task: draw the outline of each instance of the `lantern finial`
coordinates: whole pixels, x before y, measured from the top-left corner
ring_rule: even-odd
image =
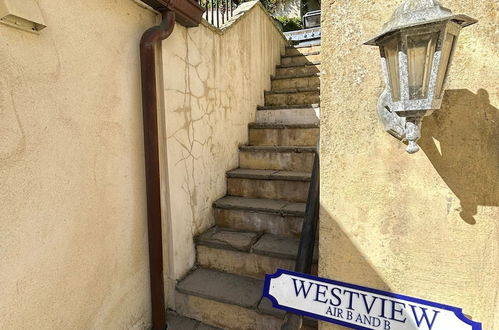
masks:
[[[384,24],[381,33],[364,44],[369,45],[377,45],[377,41],[386,35],[398,30],[410,27],[438,22],[442,21],[451,20],[464,27],[471,25],[478,21],[466,15],[453,15],[452,10],[442,7],[438,0],[405,0],[395,11],[390,20]]]

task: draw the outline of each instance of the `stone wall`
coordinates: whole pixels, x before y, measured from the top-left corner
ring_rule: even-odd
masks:
[[[242,5],[237,10],[235,19],[221,30],[217,30],[205,23],[196,29],[186,29],[177,25],[171,37],[163,43],[162,54],[164,81],[164,124],[166,131],[165,177],[169,191],[166,205],[169,230],[165,236],[165,246],[169,246],[171,286],[193,266],[195,259],[193,237],[214,225],[212,203],[226,194],[225,172],[238,167],[238,146],[248,142],[248,123],[254,121],[257,105],[263,105],[263,92],[270,89],[270,77],[280,60],[286,41],[260,3],[253,0]]]
[[[376,113],[376,101],[383,88],[378,49],[361,45],[378,32],[401,1],[347,1],[325,0],[322,4],[322,61],[323,75],[321,83],[321,178],[320,276],[426,299],[463,308],[463,312],[475,320],[483,322],[483,329],[499,329],[499,142],[499,99],[497,81],[499,74],[499,53],[497,45],[497,1],[446,0],[441,3],[456,13],[464,13],[478,19],[479,23],[462,31],[441,110],[424,120],[420,152],[411,156],[405,152],[405,145],[384,132]],[[320,329],[335,329],[341,327],[323,323]]]

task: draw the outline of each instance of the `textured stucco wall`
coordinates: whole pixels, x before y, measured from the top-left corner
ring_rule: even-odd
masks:
[[[0,294],[0,329],[125,329],[146,328],[150,321],[149,284],[147,248],[142,126],[138,42],[143,31],[155,23],[155,15],[128,0],[103,1],[99,0],[69,1],[38,0],[47,28],[37,35],[0,24]]]
[[[378,32],[401,1],[345,1],[323,0],[323,19],[321,103],[321,175],[320,276],[409,295],[461,307],[465,314],[483,323],[483,329],[499,329],[499,97],[498,93],[499,55],[497,33],[497,1],[444,0],[442,4],[458,13],[464,13],[478,19],[479,23],[462,31],[441,110],[423,121],[421,151],[413,156],[405,152],[405,145],[384,132],[376,113],[377,98],[383,88],[378,49],[361,44]],[[328,324],[322,324],[321,329],[341,328]]]
[[[241,6],[248,11],[234,21],[232,25],[221,32],[205,24],[193,29],[177,26],[170,38],[163,42],[162,54],[164,81],[164,125],[166,129],[167,171],[169,194],[167,216],[170,229],[164,237],[165,246],[169,246],[171,281],[180,278],[193,266],[195,259],[193,237],[213,225],[212,202],[226,194],[226,171],[238,167],[238,146],[247,143],[248,137],[247,124],[254,121],[257,105],[263,104],[263,92],[270,89],[270,77],[279,61],[286,42],[282,34],[276,27],[259,2],[248,2]]]

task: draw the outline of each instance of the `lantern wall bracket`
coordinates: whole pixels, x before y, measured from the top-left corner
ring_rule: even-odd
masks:
[[[438,0],[405,0],[396,10],[390,20],[384,25],[380,34],[364,43],[380,47],[381,63],[385,84],[385,88],[378,100],[377,111],[386,131],[396,138],[408,144],[406,151],[411,154],[420,150],[417,141],[421,135],[421,126],[423,118],[430,115],[436,110],[440,109],[449,70],[459,34],[462,28],[477,23],[475,19],[465,15],[454,15],[451,10],[441,6]]]
[[[407,141],[408,145],[406,151],[411,154],[419,151],[419,146],[417,145],[417,141],[420,137],[422,118],[418,117],[401,117],[395,112],[391,111],[389,104],[389,89],[385,89],[379,97],[377,108],[378,115],[384,126],[386,132],[387,132],[399,140],[403,141]]]

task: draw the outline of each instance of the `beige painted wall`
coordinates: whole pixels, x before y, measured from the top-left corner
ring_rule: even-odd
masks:
[[[143,149],[138,42],[143,31],[155,23],[155,15],[128,0],[103,1],[99,0],[71,1],[38,0],[47,27],[39,36],[0,24],[0,318],[0,329],[143,329],[150,323],[149,286],[143,155]]]
[[[324,75],[321,84],[321,169],[320,276],[413,296],[464,308],[463,312],[483,324],[483,329],[499,329],[499,97],[498,93],[499,59],[497,32],[497,1],[446,0],[441,3],[459,13],[465,13],[480,20],[478,24],[462,31],[441,111],[424,120],[420,152],[414,155],[405,153],[405,145],[384,132],[376,113],[376,103],[383,86],[379,61],[379,50],[361,44],[378,32],[401,1],[371,1],[368,6],[362,1],[326,1],[322,2],[323,18],[322,50]],[[340,327],[322,324],[321,329],[335,329]]]
[[[257,105],[263,104],[263,90],[270,90],[270,77],[279,61],[285,45],[285,40],[259,2],[249,2],[239,7],[240,17],[222,32],[204,24],[194,29],[187,29],[177,25],[171,37],[163,42],[162,54],[164,83],[164,124],[166,131],[167,169],[169,196],[167,200],[169,211],[167,215],[170,230],[164,235],[165,246],[169,246],[171,286],[191,268],[195,262],[194,237],[213,225],[212,203],[226,194],[225,172],[238,166],[238,146],[247,143],[248,137],[247,124],[254,121]]]

